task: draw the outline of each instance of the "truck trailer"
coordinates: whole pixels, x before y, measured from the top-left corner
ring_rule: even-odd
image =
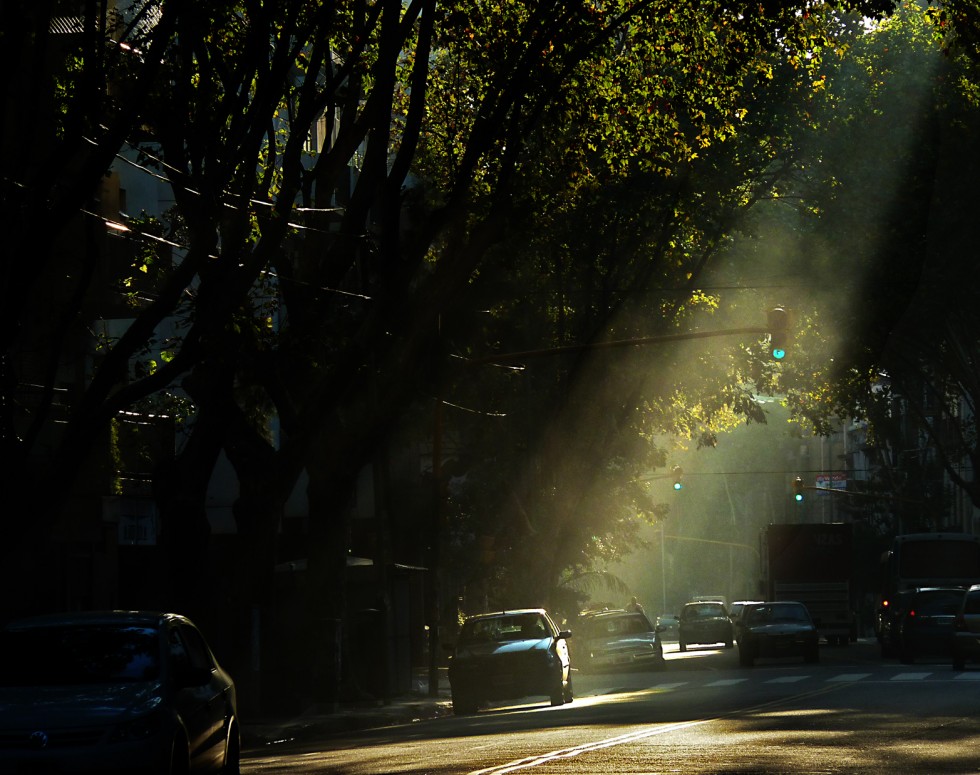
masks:
[[[850,523],[825,523],[821,524],[769,524],[762,537],[763,595],[770,601],[795,600],[806,605],[821,637],[831,644],[845,645],[856,636],[856,624],[851,598],[851,579],[853,563],[852,531]]]

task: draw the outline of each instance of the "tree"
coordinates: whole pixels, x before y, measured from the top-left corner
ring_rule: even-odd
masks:
[[[818,174],[801,176],[794,192],[816,216],[797,235],[799,248],[795,269],[825,337],[821,343],[813,337],[811,357],[786,366],[782,379],[797,413],[821,428],[830,414],[867,417],[880,455],[881,485],[889,493],[926,502],[907,509],[906,525],[929,529],[943,524],[944,496],[926,483],[941,471],[978,506],[978,487],[969,474],[979,464],[974,406],[978,396],[974,352],[980,331],[973,300],[977,289],[970,256],[977,237],[974,219],[963,215],[977,210],[972,149],[978,120],[974,64],[963,54],[942,54],[944,16],[908,3],[896,15],[873,30],[858,30],[849,56],[827,75],[833,113],[819,118],[825,127],[809,154],[808,168]],[[926,458],[897,455],[918,438],[925,438]],[[834,290],[822,294],[822,284]]]
[[[179,456],[157,472],[169,544],[178,552],[201,544],[207,533],[202,503],[209,468],[222,448],[236,467],[242,488],[235,514],[243,541],[243,600],[262,602],[281,507],[303,470],[310,473],[312,610],[316,622],[341,619],[346,503],[357,471],[372,458],[406,406],[444,379],[445,332],[469,331],[471,293],[486,292],[497,267],[493,247],[541,214],[567,220],[606,180],[585,173],[592,165],[647,178],[659,214],[616,251],[581,266],[616,296],[590,305],[572,333],[635,330],[636,319],[615,319],[631,294],[675,273],[642,258],[651,245],[696,279],[711,239],[690,247],[684,240],[725,233],[724,223],[688,227],[671,219],[675,200],[691,206],[706,189],[691,184],[699,154],[739,132],[742,86],[753,72],[757,86],[767,80],[773,50],[807,72],[803,53],[830,40],[823,6],[726,6],[694,12],[650,0],[597,5],[507,4],[492,8],[427,2],[323,4],[299,1],[197,3],[168,0],[138,4],[119,28],[93,12],[80,15],[78,44],[45,68],[20,67],[29,77],[5,89],[4,226],[14,255],[34,255],[6,277],[16,323],[4,334],[4,457],[23,463],[4,474],[19,520],[9,526],[22,540],[73,516],[65,506],[86,482],[83,467],[102,460],[90,453],[117,413],[181,384],[196,404],[190,435]],[[175,253],[151,272],[143,260],[111,266],[104,230],[125,227],[88,202],[115,156],[131,145],[135,163],[167,180],[176,206],[165,237]],[[72,366],[90,316],[103,314],[117,287],[144,276],[154,281],[122,334],[109,342],[73,396],[63,432],[53,415],[62,362]],[[55,38],[49,7],[20,3],[14,20],[32,33],[4,51],[10,65],[39,61]],[[27,153],[15,153],[14,110],[36,106],[39,119]],[[567,179],[585,196],[549,213],[547,192]],[[33,313],[44,294],[63,301],[60,325],[43,325]],[[718,211],[740,204],[738,179],[730,179]],[[79,221],[91,247],[81,254],[56,242],[74,240]],[[130,364],[148,352],[161,355],[143,374],[130,374]],[[180,320],[177,336],[161,344],[156,333],[167,320]],[[574,481],[585,457],[554,473],[558,481]],[[27,382],[42,385],[34,404],[16,400]],[[282,428],[281,444],[269,443],[269,418]],[[156,241],[148,230],[128,227],[134,239]],[[677,303],[656,312],[673,326]],[[557,177],[541,164],[569,159]],[[539,448],[548,458],[560,443],[551,438]],[[31,496],[38,491],[59,494],[42,505]],[[308,642],[315,653],[328,637],[321,633]],[[559,406],[585,406],[583,392]],[[581,538],[566,531],[559,537],[572,547]],[[49,442],[54,453],[42,459],[36,451]],[[30,542],[11,540],[10,553]]]

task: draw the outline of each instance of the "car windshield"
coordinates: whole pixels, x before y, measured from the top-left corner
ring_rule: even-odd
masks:
[[[911,607],[918,615],[954,615],[958,612],[964,593],[953,590],[936,590],[928,592],[921,592],[912,600]]]
[[[702,604],[686,606],[682,612],[682,618],[689,619],[717,617],[723,617],[727,615],[723,605],[715,603],[707,603]]]
[[[156,630],[144,626],[100,624],[80,626],[44,627],[0,632],[0,686],[40,686],[98,684],[155,680],[160,672],[160,641]]]
[[[521,614],[469,620],[463,624],[459,639],[460,643],[468,643],[498,641],[509,641],[535,639],[541,639],[549,636],[550,630],[544,618],[537,614]]]
[[[782,604],[773,604],[754,607],[744,615],[749,624],[798,623],[810,623],[809,613],[802,605]]]
[[[646,616],[640,613],[617,616],[612,616],[599,619],[590,623],[588,637],[616,637],[641,633],[652,632],[653,628]]]

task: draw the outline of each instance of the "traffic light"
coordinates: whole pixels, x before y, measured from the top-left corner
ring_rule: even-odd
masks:
[[[793,481],[794,500],[801,503],[804,499],[804,483],[801,477],[797,476]]]
[[[782,361],[786,356],[791,337],[791,324],[789,312],[780,305],[769,310],[767,318],[770,340],[770,353],[775,360]]]
[[[673,480],[673,489],[676,491],[682,490],[683,486],[682,480],[683,472],[682,468],[679,466],[675,466],[672,468]]]

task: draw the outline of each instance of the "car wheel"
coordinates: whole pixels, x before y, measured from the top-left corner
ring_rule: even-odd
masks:
[[[683,641],[679,641],[679,651],[684,653],[687,649],[687,644]]]
[[[961,658],[954,657],[952,664],[953,669],[957,671],[961,671],[965,670],[965,660]]]
[[[186,775],[190,772],[189,751],[186,740],[181,736],[179,736],[172,742],[171,759],[168,766],[162,771],[169,775]]]
[[[752,667],[754,664],[754,655],[747,649],[739,649],[739,662],[742,667]]]
[[[815,647],[808,650],[804,655],[804,661],[807,663],[815,663],[819,662],[819,649]]]
[[[550,704],[554,707],[560,706],[564,704],[564,689],[558,689],[550,694]]]
[[[724,647],[727,649],[732,649],[734,645],[733,640],[729,639],[724,642]]]
[[[229,738],[227,744],[224,764],[220,775],[240,775],[240,741],[239,732],[236,726],[233,726],[229,734]]]
[[[466,695],[460,695],[453,692],[452,699],[453,711],[455,715],[466,715],[476,713],[478,709],[479,703],[476,698]]]
[[[565,703],[569,703],[573,701],[573,692],[572,679],[571,675],[569,675],[567,683],[565,687],[563,697]]]
[[[911,652],[903,650],[900,654],[900,661],[904,664],[913,664],[915,660],[914,654]]]

